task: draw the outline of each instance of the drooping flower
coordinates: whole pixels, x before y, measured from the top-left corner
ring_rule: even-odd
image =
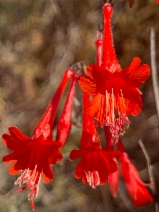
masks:
[[[135,166],[130,161],[128,156],[124,150],[123,146],[120,139],[119,138],[118,146],[118,150],[120,150],[122,154],[121,158],[120,156],[120,161],[122,170],[122,174],[125,182],[128,193],[131,199],[135,206],[141,206],[153,201],[153,199],[151,195],[147,189],[145,187],[151,186],[148,184],[143,183]]]
[[[140,65],[141,61],[138,57],[135,57],[130,65],[126,69],[122,70],[120,66],[116,57],[113,45],[112,35],[111,28],[111,17],[113,9],[108,3],[103,6],[104,20],[103,50],[102,59],[102,64],[93,64],[88,66],[86,71],[88,75],[82,75],[80,78],[80,86],[84,92],[89,95],[93,96],[91,103],[87,111],[90,115],[95,117],[98,122],[100,126],[105,125],[110,127],[114,140],[118,138],[120,134],[124,133],[125,128],[127,128],[129,124],[129,120],[127,115],[131,114],[131,115],[135,116],[139,114],[142,108],[142,104],[141,93],[137,88],[144,83],[148,78],[150,74],[150,67],[146,64]]]
[[[62,147],[61,146],[60,142],[54,141],[48,139],[42,135],[38,137],[30,138],[21,133],[19,129],[13,126],[14,127],[9,127],[9,131],[10,135],[4,133],[2,137],[7,147],[13,151],[7,155],[3,157],[3,163],[13,163],[8,170],[11,175],[17,174],[21,172],[21,176],[16,180],[15,185],[19,184],[20,188],[16,191],[20,192],[26,188],[29,190],[28,198],[32,203],[32,207],[34,210],[34,206],[33,199],[37,196],[40,177],[42,175],[43,182],[48,182],[53,181],[54,175],[51,169],[51,165],[54,164],[62,159],[62,156],[58,149],[58,148]]]
[[[135,206],[141,206],[153,201],[153,199],[151,195],[147,189],[145,187],[151,186],[148,184],[143,183],[136,168],[135,167],[131,162],[125,150],[120,137],[119,140],[116,147],[119,152],[120,150],[121,155],[119,159],[121,165],[120,167],[117,165],[117,170],[109,175],[108,179],[108,183],[110,188],[110,190],[113,196],[116,197],[117,195],[119,180],[120,171],[122,171],[122,175],[123,177],[130,197]],[[113,149],[113,145],[112,136],[108,128],[105,125],[104,130],[107,141],[106,139],[106,148],[107,150],[111,150]],[[118,164],[118,163],[115,157],[114,159],[117,164]]]
[[[97,63],[100,67],[102,65],[102,61],[103,49],[103,32],[99,31],[97,33],[97,38],[95,43],[96,45],[96,65]]]
[[[113,159],[114,157],[118,157],[120,156],[119,152],[106,150],[101,148],[100,141],[98,134],[96,130],[94,122],[92,117],[88,114],[87,114],[86,110],[89,104],[89,97],[88,95],[84,93],[84,97],[83,120],[83,126],[82,137],[80,142],[81,144],[81,148],[80,150],[76,149],[72,150],[70,154],[70,160],[73,160],[80,157],[82,158],[77,166],[75,173],[76,178],[81,178],[83,182],[88,184],[93,188],[94,188],[99,185],[104,184],[108,179],[109,174],[116,171],[117,167],[116,163]]]
[[[16,180],[15,185],[19,185],[21,187],[17,190],[20,192],[27,188],[29,191],[28,199],[31,200],[33,210],[34,208],[34,198],[37,196],[40,177],[41,175],[44,182],[49,182],[53,180],[54,176],[51,166],[52,165],[58,162],[62,159],[62,155],[59,150],[65,142],[66,137],[67,138],[66,134],[69,133],[70,128],[67,124],[61,133],[63,144],[59,141],[52,141],[52,129],[58,104],[65,87],[69,79],[74,75],[72,70],[68,69],[65,74],[52,100],[42,118],[37,126],[34,131],[34,134],[32,138],[24,135],[18,128],[14,127],[9,127],[9,131],[10,135],[4,133],[2,137],[4,143],[12,152],[6,155],[2,159],[4,163],[13,163],[9,169],[9,174],[16,174],[21,173],[21,176]],[[77,80],[78,79],[74,78],[67,98],[70,101],[66,101],[65,108],[69,108],[71,110],[72,106],[68,105],[73,97],[74,89],[74,85]],[[63,116],[68,114],[66,112],[70,113],[70,111],[65,111]],[[66,135],[63,137],[62,135]]]

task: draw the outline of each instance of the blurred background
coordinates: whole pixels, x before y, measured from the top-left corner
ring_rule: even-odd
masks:
[[[98,27],[102,22],[102,0],[96,0],[5,0],[0,0],[0,134],[6,133],[9,126],[16,126],[25,134],[32,137],[34,128],[38,122],[55,92],[65,70],[67,68],[78,62],[82,61],[87,65],[95,62],[96,53],[94,44]],[[155,212],[155,208],[153,203],[137,208],[133,206],[125,190],[124,183],[120,186],[117,198],[115,200],[111,195],[107,185],[97,187],[95,190],[91,188],[75,178],[74,173],[78,161],[68,162],[69,152],[74,148],[78,148],[82,129],[78,127],[81,121],[81,93],[79,87],[77,87],[74,103],[73,118],[73,124],[71,132],[66,145],[63,150],[64,159],[61,163],[54,166],[55,180],[49,184],[40,183],[40,190],[38,196],[35,200],[35,212],[132,212]],[[150,28],[153,26],[156,32],[157,54],[157,59],[159,56],[159,7],[155,0],[136,0],[132,8],[129,8],[128,0],[114,0],[113,28],[114,42],[117,56],[123,68],[129,65],[133,57],[138,56],[141,58],[142,62],[150,64]],[[136,117],[130,117],[131,123],[129,128],[123,139],[125,147],[132,161],[139,171],[141,177],[144,182],[149,183],[150,181],[147,169],[147,162],[138,142],[141,138],[151,160],[151,167],[155,179],[156,191],[155,199],[159,201],[159,143],[158,122],[152,86],[151,76],[148,81],[141,87],[143,94],[143,110],[141,114]],[[16,187],[14,183],[18,176],[10,176],[8,172],[8,166],[0,163],[0,212],[27,212],[31,211],[30,204],[27,199],[28,192],[16,193]],[[1,142],[0,145],[0,157],[4,156],[8,151]],[[59,109],[55,122],[58,120],[61,110]],[[64,97],[59,105],[63,106]],[[159,59],[157,63],[159,70]],[[56,134],[56,123],[54,130]]]

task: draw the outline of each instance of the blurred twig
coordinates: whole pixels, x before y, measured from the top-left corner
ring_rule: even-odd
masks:
[[[100,186],[101,193],[103,200],[104,207],[106,212],[109,211],[109,212],[113,212],[114,210],[113,205],[111,199],[110,191],[108,185],[108,184],[103,185],[105,186]]]
[[[127,195],[125,190],[125,186],[123,184],[123,180],[120,180],[119,187],[119,195],[128,211],[131,212],[138,212],[138,210],[132,203]]]
[[[157,71],[156,54],[156,42],[155,38],[156,36],[154,28],[152,27],[150,30],[150,52],[151,62],[151,66],[152,78],[153,90],[156,106],[158,121],[159,123],[159,93],[158,88],[159,90],[158,81]],[[159,212],[159,206],[157,202],[155,205],[156,212]]]
[[[154,191],[154,186],[155,188],[154,179],[153,173],[151,167],[151,161],[146,149],[142,141],[141,140],[140,138],[139,141],[138,141],[141,148],[143,152],[146,159],[148,170],[150,181],[152,186],[151,186],[153,193]]]
[[[154,95],[156,106],[157,113],[158,119],[159,122],[159,93],[158,88],[159,90],[158,81],[157,71],[156,56],[156,46],[155,35],[155,31],[153,27],[150,30],[150,49],[151,65],[152,79],[153,89]]]
[[[138,141],[141,148],[143,152],[146,159],[148,171],[149,177],[151,184],[151,188],[153,195],[154,196],[155,196],[156,190],[156,188],[155,181],[153,173],[151,166],[151,161],[146,149],[141,139],[138,140],[140,141]],[[155,212],[159,212],[159,207],[157,203],[155,203]]]

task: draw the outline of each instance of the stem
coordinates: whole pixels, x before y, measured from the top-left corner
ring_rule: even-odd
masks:
[[[151,184],[150,188],[151,188],[153,195],[154,196],[155,196],[156,190],[155,180],[154,177],[151,165],[151,161],[146,149],[141,139],[138,141],[138,142],[143,152],[146,159],[148,171],[149,177]],[[159,212],[159,208],[158,203],[155,203],[155,212]]]
[[[153,90],[156,106],[157,113],[158,119],[159,122],[159,95],[158,88],[159,90],[158,81],[157,71],[156,56],[156,44],[155,37],[156,37],[154,28],[152,27],[150,30],[150,48],[151,64],[152,78]]]

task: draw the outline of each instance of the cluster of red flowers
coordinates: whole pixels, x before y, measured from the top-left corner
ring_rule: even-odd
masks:
[[[97,54],[97,58],[96,63],[88,66],[85,74],[79,75],[71,68],[66,70],[62,80],[52,100],[42,118],[34,131],[34,135],[31,139],[25,135],[17,128],[13,126],[9,128],[9,134],[3,134],[2,139],[4,143],[12,152],[2,158],[4,163],[12,163],[8,173],[13,175],[21,172],[21,176],[16,180],[15,185],[19,185],[18,193],[28,188],[29,193],[28,197],[32,204],[34,210],[34,199],[37,195],[39,182],[41,175],[44,182],[49,182],[53,180],[54,176],[51,166],[62,160],[61,150],[65,143],[69,134],[72,125],[71,120],[72,107],[75,89],[78,80],[83,93],[83,119],[82,136],[80,142],[80,149],[75,149],[70,152],[70,161],[80,157],[80,160],[75,171],[75,178],[81,178],[83,182],[88,184],[93,188],[108,182],[111,191],[114,198],[117,194],[119,179],[119,174],[121,170],[127,189],[128,193],[135,206],[140,206],[153,201],[153,199],[146,187],[147,185],[142,182],[140,178],[137,170],[130,160],[122,144],[121,137],[124,133],[130,122],[128,118],[130,114],[134,116],[138,115],[142,109],[141,91],[137,88],[144,83],[148,78],[150,74],[150,67],[146,64],[139,65],[141,62],[139,58],[135,57],[129,66],[123,70],[122,69],[116,57],[113,45],[111,26],[111,18],[113,10],[110,4],[106,3],[103,7],[104,21],[104,28],[103,33],[99,31],[96,42]],[[55,141],[52,138],[52,129],[59,101],[69,80],[72,80],[62,114],[57,125],[57,132]],[[106,143],[106,147],[102,148],[99,135],[98,136],[97,127],[102,127],[105,133]]]

